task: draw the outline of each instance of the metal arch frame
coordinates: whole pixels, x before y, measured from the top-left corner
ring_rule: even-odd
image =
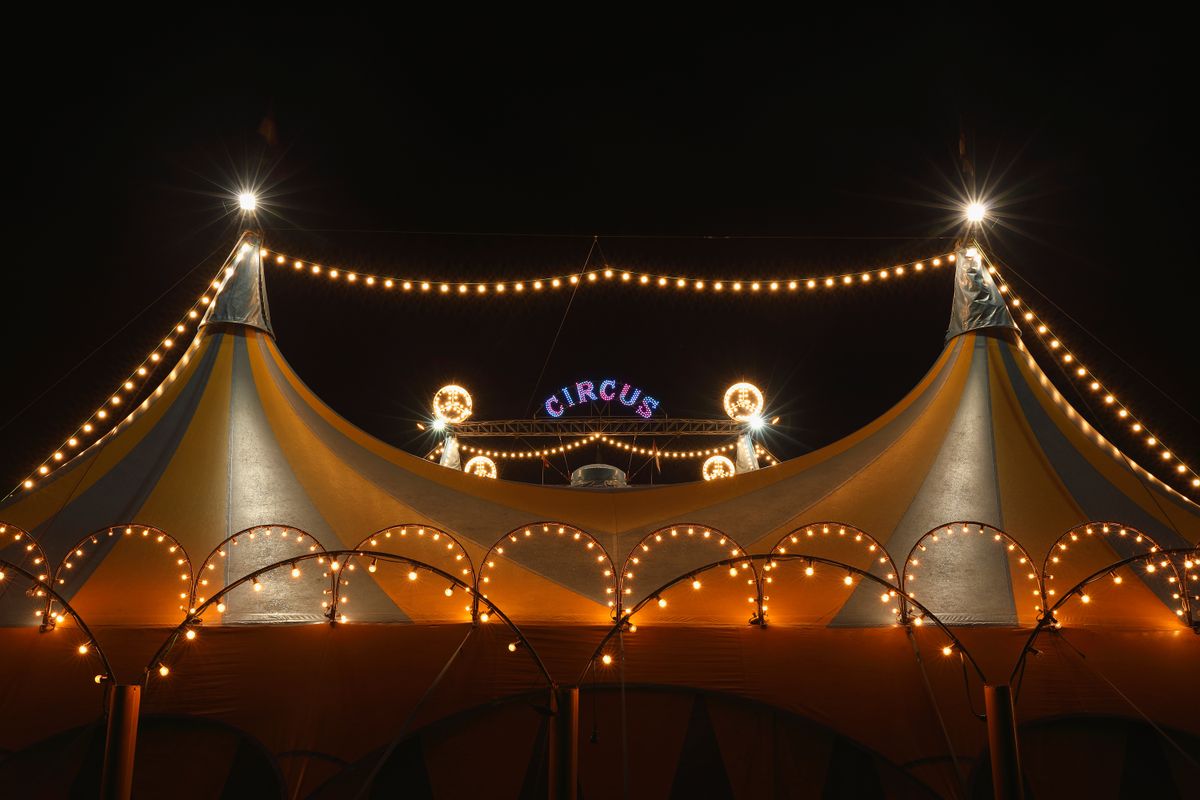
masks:
[[[112,537],[121,529],[140,529],[165,538],[175,545],[182,554],[188,575],[186,579],[188,590],[186,609],[192,608],[195,598],[194,587],[195,573],[192,567],[191,558],[183,544],[171,534],[156,526],[133,522],[126,522],[109,525],[88,534],[76,542],[67,552],[59,563],[51,577],[52,581],[57,584],[67,561],[87,543],[99,544],[98,538],[103,532]],[[54,627],[50,624],[54,601],[52,597],[48,597],[45,608],[43,622],[43,627]],[[133,531],[120,531],[120,537],[131,536]]]
[[[220,551],[222,547],[242,536],[247,535],[261,529],[281,528],[299,532],[314,541],[322,554],[326,552],[326,548],[318,538],[304,529],[288,524],[261,524],[245,528],[228,536],[212,548],[198,568],[193,579],[192,600],[196,598],[200,579],[208,565]],[[190,602],[189,608],[193,606]]]
[[[1093,521],[1080,524],[1069,529],[1062,534],[1052,543],[1043,560],[1041,575],[1045,576],[1048,562],[1064,539],[1080,530],[1089,526],[1101,526],[1100,537],[1095,541],[1102,541],[1104,536],[1110,535],[1111,531],[1102,530],[1107,527],[1114,527],[1124,530],[1133,532],[1149,541],[1153,548],[1143,555],[1151,555],[1164,552],[1163,548],[1156,539],[1149,534],[1133,526],[1111,521]],[[1185,586],[1173,560],[1168,558],[1169,563],[1179,585]],[[1185,612],[1190,618],[1190,603],[1185,590],[1182,594]]]
[[[1057,621],[1053,615],[1086,586],[1121,568],[1140,561],[1164,556],[1174,566],[1174,556],[1200,556],[1200,544],[1190,548],[1175,548],[1140,554],[1114,562],[1092,573],[1071,587],[1046,613],[1031,632],[1019,656],[1010,676],[1009,683],[1016,682],[1023,668],[1027,657],[1032,651],[1037,639],[1046,628],[1055,629]],[[1185,614],[1188,626],[1200,633],[1196,628],[1197,623],[1191,619],[1185,604]],[[1186,598],[1186,591],[1182,591],[1180,596]]]
[[[481,598],[485,600],[480,589],[484,582],[485,572],[488,568],[491,554],[507,539],[509,539],[519,532],[539,526],[566,527],[585,536],[597,546],[609,564],[612,575],[613,592],[616,596],[611,611],[614,619],[620,619],[622,606],[620,592],[620,583],[611,554],[597,538],[587,531],[569,523],[544,520],[540,520],[518,526],[503,534],[486,550],[481,560],[479,570],[475,574],[474,601],[472,605],[472,619],[478,621],[478,603]]]
[[[378,551],[345,549],[310,553],[277,562],[250,572],[224,587],[212,597],[208,599],[171,631],[147,664],[145,671],[146,677],[165,659],[188,628],[202,623],[202,614],[218,603],[233,590],[267,573],[283,568],[292,568],[295,564],[320,558],[340,559],[345,558],[369,558],[390,563],[408,564],[415,569],[423,569],[478,597],[471,585],[431,564],[397,554]],[[528,652],[549,688],[555,685],[541,657],[520,629],[495,603],[483,597],[483,602],[491,612],[496,614],[517,637],[520,643]],[[335,619],[330,621],[334,624],[338,624]]]
[[[421,528],[433,531],[450,539],[464,556],[467,561],[473,583],[476,573],[475,565],[467,549],[459,539],[447,530],[434,525],[419,523],[401,523],[380,529],[365,537],[356,544],[353,549],[357,550],[362,549],[364,544],[381,535],[399,528]]]
[[[617,591],[623,601],[625,585],[625,576],[632,560],[636,555],[639,547],[643,546],[647,540],[666,531],[682,528],[699,528],[716,534],[735,545],[740,554],[741,561],[749,559],[749,553],[741,543],[720,529],[705,524],[689,522],[682,522],[661,527],[648,533],[636,542],[632,549],[626,555],[618,578]],[[761,616],[762,592],[762,577],[754,562],[750,561],[751,567],[754,577],[759,609]],[[625,603],[619,602],[617,606],[618,612],[624,608]]]
[[[848,564],[819,556],[797,553],[778,554],[756,554],[738,558],[731,558],[711,563],[699,569],[681,574],[662,586],[623,615],[608,631],[597,646],[577,680],[577,685],[582,685],[589,671],[593,670],[603,650],[612,637],[622,632],[635,614],[639,613],[646,604],[668,589],[700,573],[734,564],[745,559],[781,561],[802,561],[834,567],[855,574],[888,590],[897,592],[897,602],[901,602],[903,595],[897,587],[866,571]],[[974,670],[982,683],[987,683],[986,675],[959,638],[933,613],[916,600],[907,601],[915,606],[946,635]],[[908,622],[900,622],[906,628]]]
[[[1010,544],[1015,546],[1025,558],[1030,567],[1034,572],[1042,608],[1041,615],[1047,614],[1047,599],[1044,572],[1039,571],[1032,556],[1022,543],[1002,529],[984,522],[972,520],[958,520],[938,525],[923,534],[911,547],[905,559],[903,571],[898,574],[898,584],[906,601],[920,606],[910,595],[907,587],[909,567],[913,557],[926,539],[932,537],[942,530],[953,526],[972,525],[993,531]],[[907,613],[906,608],[903,613]]]
[[[798,533],[819,526],[836,526],[853,530],[866,537],[884,553],[896,579],[897,589],[901,584],[901,572],[897,567],[893,557],[885,544],[868,532],[854,525],[836,521],[826,520],[806,524],[795,528],[782,536],[772,547],[770,552],[774,554],[782,544]]]
[[[6,560],[0,559],[0,571],[16,573],[30,582],[33,586],[43,589],[49,598],[57,601],[87,637],[90,649],[94,649],[101,662],[103,669],[102,678],[110,682],[115,682],[115,676],[108,658],[98,640],[93,634],[83,618],[70,604],[67,600],[60,595],[44,581],[39,579],[20,566]]]
[[[13,535],[13,540],[12,545],[18,543],[22,537],[26,537],[39,555],[44,566],[48,571],[50,564],[49,559],[41,545],[39,540],[28,531],[17,525],[0,521],[0,535]],[[0,544],[0,551],[4,546]],[[26,552],[33,552],[27,549]],[[15,535],[12,531],[16,531]]]

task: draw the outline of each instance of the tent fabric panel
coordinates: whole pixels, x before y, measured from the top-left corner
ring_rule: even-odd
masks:
[[[28,492],[19,492],[0,504],[0,519],[31,531],[42,525],[77,497],[87,491],[132,452],[157,426],[181,395],[196,391],[192,385],[196,379],[204,380],[215,355],[206,341],[200,338],[198,346],[189,349],[155,391],[138,408],[69,463],[38,483]]]
[[[1003,360],[1024,413],[1056,471],[1090,519],[1116,521],[1135,526],[1156,537],[1166,547],[1183,546],[1200,538],[1200,513],[1189,503],[1172,498],[1146,477],[1135,474],[1123,460],[1113,454],[1115,448],[1096,431],[1085,423],[1057,392],[1030,356],[1003,349]]]
[[[86,536],[101,530],[107,526],[129,522],[153,490],[186,432],[203,393],[205,381],[198,376],[206,376],[215,367],[219,350],[212,348],[205,351],[197,367],[197,377],[183,385],[179,398],[168,405],[160,421],[146,432],[129,452],[96,480],[93,485],[32,532],[46,552],[51,564],[56,565],[67,552]],[[107,537],[99,545],[99,549],[74,572],[72,585],[64,587],[64,595],[68,600],[102,559],[103,553],[113,540]]]
[[[204,384],[199,401],[185,432],[153,490],[135,513],[135,521],[161,528],[177,539],[197,564],[223,538],[227,519],[229,457],[227,432],[232,384],[233,336],[205,336],[206,345],[219,353],[217,362],[208,375],[195,378]]]
[[[992,410],[1003,517],[1006,524],[1005,532],[1020,542],[1039,561],[1060,535],[1072,527],[1088,520],[1047,458],[1018,401],[1000,351],[1012,346],[993,339],[989,344],[990,381],[992,389]]]
[[[962,335],[971,351],[970,372],[936,460],[886,545],[898,558],[909,551],[925,533],[952,520],[975,520],[1003,530],[996,469],[988,373],[988,337],[976,334]],[[950,546],[923,554],[925,559],[936,562],[926,568],[915,590],[918,599],[948,624],[1015,624],[1016,616],[1006,552],[985,537],[962,537]]]

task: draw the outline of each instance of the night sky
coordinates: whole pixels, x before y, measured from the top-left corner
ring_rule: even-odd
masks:
[[[1098,375],[1193,465],[1200,461],[1195,264],[1189,233],[1196,210],[1194,132],[1180,121],[1193,99],[1191,53],[1123,19],[1096,33],[1051,22],[927,16],[793,28],[565,27],[422,24],[231,18],[224,25],[188,24],[154,35],[59,31],[42,69],[23,68],[7,91],[7,170],[13,175],[0,371],[0,479],[5,493],[80,423],[166,332],[215,272],[240,230],[229,197],[248,178],[260,178],[270,206],[262,221],[269,246],[330,266],[436,280],[508,280],[577,271],[587,262],[706,278],[802,278],[929,257],[950,249],[963,185],[957,153],[961,130],[1000,220],[985,227],[989,249],[1060,308],[1011,278]],[[719,416],[723,387],[743,377],[759,384],[783,422],[768,442],[784,458],[827,444],[885,412],[917,382],[940,353],[952,295],[949,273],[814,295],[701,299],[691,292],[598,288],[569,292],[524,299],[405,297],[271,268],[267,281],[278,344],[302,379],[336,411],[386,441],[422,454],[429,442],[416,428],[436,387],[454,379],[473,390],[478,419],[528,417],[555,388],[583,379],[620,378],[656,396],[670,416]],[[1102,415],[1099,427],[1141,460],[1146,452]],[[654,479],[695,479],[700,466],[692,461]],[[605,451],[573,456],[569,467],[617,457]],[[536,467],[503,474],[538,481]]]

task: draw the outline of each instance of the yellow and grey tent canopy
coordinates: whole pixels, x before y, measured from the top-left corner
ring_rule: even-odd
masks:
[[[1200,509],[1123,454],[1066,401],[1035,362],[977,250],[958,253],[948,340],[925,377],[893,408],[852,435],[802,457],[719,481],[618,489],[550,487],[477,477],[398,450],[350,424],[315,396],[291,369],[273,337],[258,235],[246,233],[229,258],[228,275],[177,365],[137,409],[74,459],[0,505],[0,558],[43,579],[42,589],[0,585],[0,636],[6,653],[0,709],[30,724],[10,727],[2,746],[32,762],[64,747],[56,737],[95,718],[91,683],[53,647],[77,621],[108,655],[115,678],[139,677],[185,619],[204,626],[195,646],[173,648],[171,681],[149,672],[147,707],[154,713],[220,722],[235,766],[246,741],[258,742],[293,795],[362,782],[364,762],[403,756],[435,795],[459,792],[477,778],[504,795],[529,786],[538,750],[495,731],[524,729],[544,741],[545,726],[495,705],[539,686],[539,675],[506,649],[537,651],[542,677],[569,684],[588,674],[598,698],[618,679],[597,658],[616,658],[665,757],[641,763],[649,797],[686,784],[694,769],[676,760],[711,748],[719,755],[703,761],[742,793],[759,785],[737,767],[767,755],[741,752],[745,736],[776,737],[765,770],[802,768],[824,775],[832,758],[856,758],[882,782],[912,793],[954,794],[959,760],[977,764],[983,737],[956,666],[928,666],[913,647],[943,646],[950,629],[897,625],[906,619],[951,626],[984,673],[1006,680],[1035,624],[1074,627],[1103,680],[1064,666],[1074,645],[1053,644],[1026,685],[1018,713],[1030,723],[1082,712],[1128,717],[1130,696],[1155,724],[1200,737],[1195,715],[1163,693],[1136,694],[1149,681],[1184,681],[1198,652],[1191,631],[1195,572],[1152,554],[1195,546],[1200,537]],[[419,752],[385,746],[397,728],[389,715],[342,715],[342,699],[382,696],[420,732]],[[596,785],[613,785],[611,737],[582,762]],[[443,660],[462,658],[440,702],[421,697]],[[477,771],[454,768],[461,738],[489,767]],[[503,626],[483,622],[498,610],[525,634],[508,649]],[[633,612],[639,631],[612,629],[614,616]],[[1079,588],[1096,571],[1112,573],[1103,590]],[[387,558],[322,555],[349,550],[396,555]],[[598,705],[584,724],[615,724]],[[334,605],[353,625],[324,624]],[[1055,767],[1037,763],[1043,778],[1052,787]],[[45,692],[23,692],[30,673]],[[770,729],[776,711],[794,722]]]

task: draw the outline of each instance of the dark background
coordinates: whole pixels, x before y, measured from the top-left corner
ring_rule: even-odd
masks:
[[[1058,307],[1014,281],[1089,365],[1178,453],[1200,462],[1192,221],[1196,212],[1194,134],[1180,122],[1193,102],[1192,51],[1169,40],[1170,21],[1112,20],[1086,30],[1079,22],[929,15],[743,29],[717,21],[708,29],[642,24],[542,27],[556,20],[446,23],[233,18],[221,24],[190,21],[154,33],[61,27],[35,60],[9,52],[6,137],[11,200],[0,372],[0,484],[14,486],[68,435],[163,336],[216,270],[239,230],[229,197],[244,180],[261,180],[270,211],[262,219],[270,246],[326,264],[403,277],[494,280],[578,271],[599,234],[591,262],[705,278],[797,277],[892,264],[945,252],[958,229],[960,130],[998,215],[985,229],[990,249]],[[699,298],[690,292],[581,289],[565,317],[568,292],[521,300],[404,297],[271,269],[267,281],[278,343],[300,376],[337,411],[384,440],[423,453],[429,442],[415,427],[436,387],[455,379],[472,389],[479,419],[528,416],[552,390],[580,379],[622,378],[657,396],[672,416],[719,416],[722,388],[743,376],[761,385],[783,422],[768,442],[784,458],[829,443],[884,412],[917,382],[940,352],[950,305],[949,273],[800,297]],[[1145,450],[1101,414],[1100,428],[1146,463]],[[699,465],[689,461],[654,479],[695,479]],[[506,476],[538,480],[538,469],[501,463]],[[574,455],[570,467],[616,455]],[[275,130],[274,144],[259,132],[265,119]]]

